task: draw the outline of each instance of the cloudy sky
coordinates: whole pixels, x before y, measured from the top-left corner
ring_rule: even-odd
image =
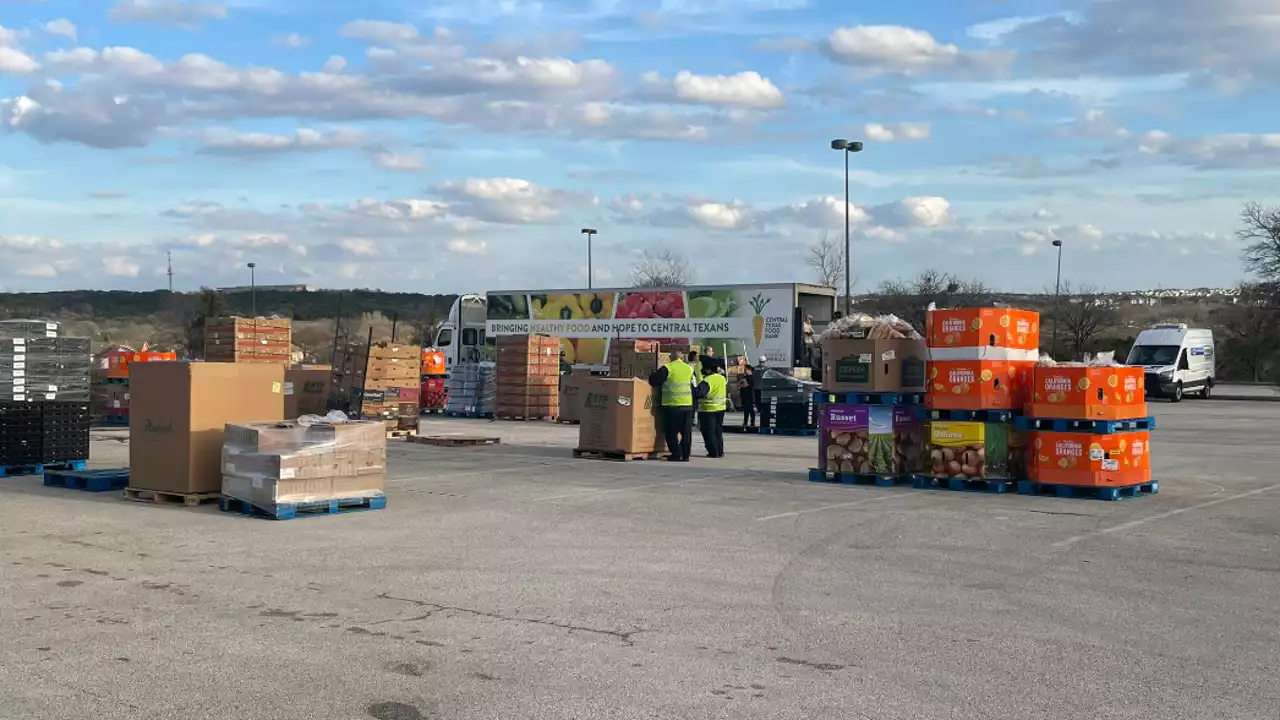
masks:
[[[1234,284],[1240,277],[1235,219],[1244,200],[1278,201],[1280,8],[1274,0],[923,0],[903,4],[854,0],[203,0],[0,0],[0,284],[4,289],[163,288],[166,252],[172,252],[176,289],[248,282],[246,262],[258,263],[258,282],[436,292],[585,285],[587,257],[580,228],[595,227],[595,283],[623,284],[638,252],[674,248],[693,260],[701,283],[812,280],[805,255],[823,235],[844,239],[843,161],[831,138],[862,140],[866,149],[850,158],[854,274],[861,289],[932,266],[979,278],[997,288],[1034,291],[1053,283],[1053,239],[1064,241],[1064,279],[1116,289]]]

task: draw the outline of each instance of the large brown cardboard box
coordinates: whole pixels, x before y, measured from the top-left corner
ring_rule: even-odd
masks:
[[[218,493],[222,486],[221,455],[226,423],[282,420],[284,405],[284,367],[275,364],[191,362],[151,362],[131,366],[130,433],[130,487],[178,493]]]
[[[285,372],[283,393],[284,397],[284,417],[290,419],[295,419],[305,414],[325,415],[333,377],[332,367],[325,365],[305,365],[288,368]]]
[[[563,422],[580,422],[582,414],[582,406],[584,397],[582,392],[585,385],[593,376],[589,370],[583,369],[575,369],[571,374],[560,377],[559,400],[559,412],[558,419]]]
[[[578,449],[602,452],[623,453],[653,453],[663,446],[657,408],[658,403],[647,381],[636,378],[596,378],[585,379],[581,392],[582,406]]]
[[[928,386],[925,372],[927,349],[925,340],[891,339],[860,339],[826,338],[823,342],[823,389],[835,392],[924,392]]]

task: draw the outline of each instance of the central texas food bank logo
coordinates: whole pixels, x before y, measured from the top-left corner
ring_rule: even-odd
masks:
[[[772,298],[766,298],[761,294],[758,293],[750,299],[749,304],[754,313],[752,320],[752,330],[755,347],[759,347],[764,336],[766,320],[762,313],[764,309],[770,302]],[[775,318],[770,318],[770,320],[775,320]]]

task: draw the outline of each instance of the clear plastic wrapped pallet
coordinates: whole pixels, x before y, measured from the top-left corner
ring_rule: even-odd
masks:
[[[226,425],[222,455],[222,494],[273,513],[281,506],[333,500],[379,496],[384,493],[386,462],[386,436],[384,424],[379,421],[349,420],[336,410],[323,418],[312,415],[281,422],[230,424]]]

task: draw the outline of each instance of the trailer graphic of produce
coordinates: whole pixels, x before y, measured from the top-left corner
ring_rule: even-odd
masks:
[[[757,348],[760,346],[765,325],[765,320],[762,314],[764,309],[770,303],[770,298],[765,298],[758,293],[748,301],[754,313],[752,320],[753,339]]]

